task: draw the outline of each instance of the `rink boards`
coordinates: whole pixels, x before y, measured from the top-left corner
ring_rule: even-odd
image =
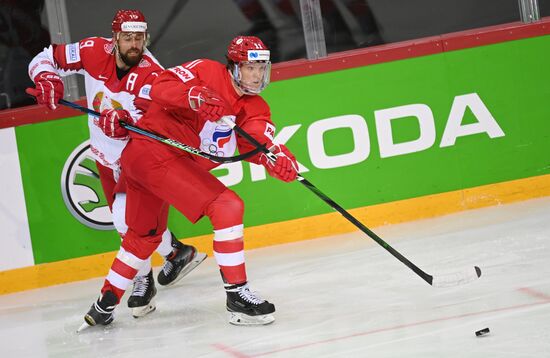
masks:
[[[550,95],[550,69],[547,65],[550,43],[546,20],[538,24],[491,28],[478,33],[467,32],[340,54],[331,58],[312,62],[298,61],[274,66],[274,81],[265,93],[278,129],[278,141],[285,144],[296,154],[304,176],[330,197],[371,227],[536,197],[550,195],[550,109],[546,104]],[[0,129],[4,193],[0,200],[0,222],[3,228],[3,250],[0,254],[0,294],[104,275],[121,241],[111,227],[110,218],[93,163],[86,149],[88,132],[86,117],[73,112],[62,119]],[[262,168],[248,163],[236,163],[212,171],[246,202],[245,239],[246,249],[352,231],[354,227],[298,183],[285,184],[268,177]],[[171,212],[169,227],[181,238],[211,253],[211,228],[206,219],[192,226],[178,212]],[[9,118],[9,123],[28,123],[29,112],[22,111]]]

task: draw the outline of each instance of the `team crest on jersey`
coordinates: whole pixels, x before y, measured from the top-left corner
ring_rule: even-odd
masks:
[[[222,157],[233,155],[236,148],[236,141],[231,128],[226,125],[218,125],[212,122],[206,122],[203,129],[199,135],[201,139],[201,150],[202,150],[208,153]]]
[[[117,109],[123,109],[123,107],[121,103],[105,95],[103,91],[99,91],[94,97],[92,103],[92,105],[95,111],[100,112],[104,109],[108,108]]]
[[[232,132],[232,129],[223,127],[224,128],[216,128],[216,130],[213,134],[212,139],[214,144],[215,143],[217,147],[218,148],[223,148],[226,143],[230,141]]]
[[[74,218],[84,225],[94,229],[103,230],[113,230],[114,228],[112,217],[107,201],[104,195],[95,161],[92,154],[89,139],[74,149],[67,159],[62,172],[61,179],[61,189],[63,200],[67,208]]]

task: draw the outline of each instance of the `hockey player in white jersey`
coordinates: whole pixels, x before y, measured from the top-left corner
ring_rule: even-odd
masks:
[[[120,120],[135,124],[150,105],[149,91],[153,80],[158,76],[163,69],[155,58],[146,48],[148,38],[147,25],[144,15],[138,10],[118,10],[112,22],[112,38],[92,37],[70,44],[53,44],[37,55],[29,65],[29,75],[35,84],[35,88],[28,88],[27,92],[35,97],[38,103],[52,110],[56,109],[64,91],[63,83],[60,76],[78,73],[84,75],[87,103],[89,108],[101,113],[101,117],[89,116],[88,123],[90,134],[91,150],[95,158],[104,192],[113,214],[113,221],[123,240],[127,230],[125,215],[132,215],[126,212],[124,180],[118,180],[121,174],[120,155],[128,141],[128,135],[126,131],[112,125]],[[170,231],[166,230],[163,234],[161,243],[156,251],[166,259],[164,265],[158,276],[158,283],[162,285],[171,285],[188,273],[205,259],[206,255],[197,251],[195,247],[183,244],[174,238]],[[128,300],[128,305],[136,319],[156,309],[153,299],[156,291],[149,257],[145,259],[146,263],[135,275],[133,290]],[[128,279],[115,273],[110,273],[112,283],[125,287]],[[132,260],[126,257],[118,257],[114,260]],[[130,277],[134,277],[134,271]]]

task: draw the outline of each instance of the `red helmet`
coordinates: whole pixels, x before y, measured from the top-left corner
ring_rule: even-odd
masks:
[[[227,58],[231,62],[228,67],[234,82],[245,94],[252,95],[259,94],[269,84],[270,80],[271,65],[270,58],[270,51],[258,37],[250,36],[238,36],[232,40],[228,47],[227,54]],[[247,64],[253,66],[260,66],[263,72],[260,85],[253,85],[243,82],[241,67],[242,64]]]
[[[118,10],[115,15],[112,22],[112,31],[115,33],[123,31],[124,32],[147,32],[147,24],[144,16],[142,12],[138,10]]]
[[[258,37],[252,36],[238,36],[232,40],[228,47],[227,54],[228,59],[236,63],[244,61],[269,61],[270,57],[270,51]]]

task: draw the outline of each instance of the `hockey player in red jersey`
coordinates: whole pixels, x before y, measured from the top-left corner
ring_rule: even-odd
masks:
[[[120,170],[120,155],[128,141],[127,133],[113,127],[112,123],[121,120],[136,124],[151,102],[149,94],[152,82],[164,69],[146,48],[147,36],[147,24],[144,16],[139,10],[118,10],[112,22],[112,38],[92,37],[70,44],[51,45],[35,57],[29,65],[29,74],[36,87],[27,89],[28,93],[36,97],[38,103],[44,105],[53,110],[57,108],[58,102],[63,96],[64,88],[60,76],[78,73],[84,75],[88,107],[101,113],[101,117],[97,118],[90,116],[88,122],[90,136],[91,150],[95,158],[105,196],[113,213],[113,223],[123,238],[126,233],[127,227],[125,223],[125,198],[124,187],[120,185],[116,188]],[[157,279],[161,285],[173,284],[206,258],[206,254],[199,254],[193,246],[184,245],[175,239],[168,229],[162,233],[163,240],[157,251],[167,259]],[[153,298],[156,293],[149,257],[140,271],[136,275],[132,294],[127,301],[135,317],[140,317],[155,309]],[[126,279],[122,277],[111,278],[111,282],[120,281],[126,284]]]
[[[224,185],[208,171],[218,164],[132,132],[130,142],[124,150],[121,160],[127,186],[127,205],[126,218],[129,228],[120,250],[132,260],[113,262],[112,271],[130,275],[136,270],[130,265],[148,257],[160,242],[160,235],[166,227],[168,206],[172,205],[194,223],[204,216],[210,218],[214,231],[214,254],[222,275],[227,296],[226,302],[230,323],[241,325],[266,324],[273,322],[274,305],[263,299],[249,289],[245,267],[243,236],[243,223],[244,205],[239,196]],[[297,163],[286,146],[273,143],[275,127],[270,118],[270,108],[258,94],[269,84],[270,68],[269,51],[258,37],[239,36],[229,44],[226,65],[212,60],[200,59],[165,70],[154,82],[151,91],[152,104],[138,125],[143,128],[220,156],[232,156],[237,147],[242,154],[255,148],[237,135],[219,119],[223,116],[234,116],[236,123],[278,155],[274,163],[263,154],[257,154],[246,160],[265,166],[270,175],[286,182],[294,181],[297,175]],[[112,323],[114,306],[125,292],[107,280],[101,290],[102,296],[84,318],[89,325]]]

